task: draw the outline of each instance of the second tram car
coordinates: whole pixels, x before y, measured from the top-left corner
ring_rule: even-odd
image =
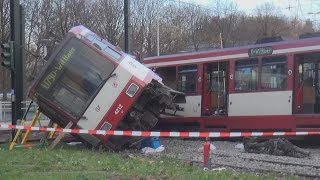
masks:
[[[229,131],[246,130],[284,130],[295,131],[320,128],[320,38],[309,34],[295,40],[263,43],[241,47],[227,48],[200,52],[186,53],[145,58],[144,63],[162,77],[164,84],[174,89],[186,93],[186,104],[181,105],[182,111],[175,112],[174,116],[170,115],[162,117],[160,123],[168,126],[164,127],[198,127],[202,129],[216,129]],[[171,110],[165,111],[172,114]]]
[[[106,130],[149,130],[156,125],[159,116],[162,109],[169,107],[175,109],[174,100],[184,100],[183,94],[173,91],[162,84],[161,78],[149,69],[134,59],[83,26],[78,26],[73,28],[69,31],[67,36],[57,49],[52,54],[47,65],[32,86],[29,95],[39,106],[40,111],[42,112],[53,121],[63,127],[71,123],[71,128]],[[87,142],[93,146],[103,145],[109,148],[118,149],[136,142],[139,138],[115,136],[112,137],[100,135],[79,134],[80,138]]]

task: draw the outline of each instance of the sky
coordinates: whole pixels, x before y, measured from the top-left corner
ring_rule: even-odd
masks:
[[[312,20],[317,16],[316,18],[320,20],[320,0],[220,0],[223,1],[228,1],[236,3],[240,10],[247,12],[245,13],[253,14],[256,7],[262,5],[266,3],[271,3],[280,8],[282,13],[289,16],[298,16],[298,18],[303,19],[308,19],[308,18]],[[183,0],[186,1],[193,2],[193,3],[208,7],[212,6],[214,0]]]
[[[218,0],[221,1],[228,1],[236,3],[239,9],[240,10],[253,15],[255,14],[255,10],[257,6],[260,6],[266,3],[271,3],[273,4],[281,10],[281,14],[283,14],[290,17],[294,17],[298,19],[303,20],[309,19],[314,22],[315,25],[320,25],[320,0]],[[209,8],[214,5],[213,4],[215,0],[185,0],[183,1],[187,1],[204,6],[205,7]]]

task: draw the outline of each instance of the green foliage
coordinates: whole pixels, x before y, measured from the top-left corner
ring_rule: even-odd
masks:
[[[209,172],[204,172],[200,167],[192,166],[188,163],[186,163],[173,159],[162,157],[154,159],[136,156],[134,157],[108,152],[93,151],[86,149],[80,149],[73,147],[60,147],[62,148],[52,150],[42,149],[16,149],[9,151],[5,148],[0,149],[0,179],[56,179],[75,179],[80,180],[103,179],[238,179],[274,179],[276,178],[265,176],[255,176],[251,174],[243,174],[233,171]]]

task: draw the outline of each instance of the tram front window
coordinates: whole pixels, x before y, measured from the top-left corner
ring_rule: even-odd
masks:
[[[80,117],[88,105],[88,104],[104,81],[109,77],[114,69],[114,64],[77,39],[73,37],[56,56],[46,71],[36,90],[39,95],[54,103],[59,107],[76,117]]]

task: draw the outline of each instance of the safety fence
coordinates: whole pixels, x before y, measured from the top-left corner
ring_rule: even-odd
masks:
[[[0,101],[0,122],[11,122],[12,114],[12,112],[11,101]],[[27,115],[26,119],[31,119],[35,113],[38,108],[38,105],[35,103],[33,103],[30,108],[29,113]],[[23,113],[27,108],[27,107],[30,103],[30,101],[22,101],[22,107]],[[48,120],[48,118],[46,116],[42,115],[41,118],[41,120]]]
[[[320,131],[300,132],[172,132],[138,131],[130,131],[108,130],[92,130],[78,129],[56,128],[45,127],[27,126],[19,125],[1,124],[0,122],[0,129],[11,129],[26,130],[46,132],[59,132],[77,134],[105,135],[120,136],[128,136],[151,137],[185,137],[202,138],[206,139],[203,146],[203,167],[205,171],[211,168],[210,145],[209,138],[224,138],[239,137],[243,137],[276,136],[291,136],[314,135],[320,135]],[[15,146],[20,147],[28,148],[37,146],[37,144],[21,144]],[[14,145],[14,143],[11,144]]]
[[[82,134],[101,135],[124,136],[128,136],[151,137],[183,137],[206,138],[219,138],[242,137],[249,137],[270,136],[291,136],[314,135],[320,135],[320,131],[298,132],[240,132],[173,132],[139,131],[130,131],[108,130],[96,130],[74,129],[54,128],[44,127],[28,126],[16,125],[4,124],[0,124],[0,128],[11,129],[16,129],[36,131],[47,132],[60,132],[76,134]]]

